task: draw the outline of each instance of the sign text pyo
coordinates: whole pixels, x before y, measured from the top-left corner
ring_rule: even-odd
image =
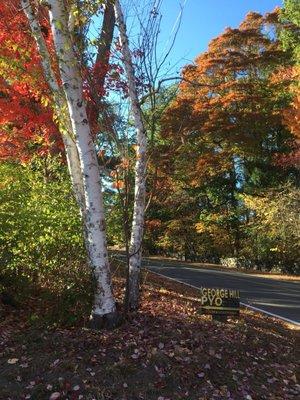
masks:
[[[240,299],[240,294],[239,290],[228,289],[222,288],[209,288],[201,287],[201,297],[202,311],[204,314],[221,315],[239,315]]]

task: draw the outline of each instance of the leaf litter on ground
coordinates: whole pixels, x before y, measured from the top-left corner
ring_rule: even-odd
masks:
[[[4,317],[0,321],[0,399],[77,400],[81,399],[130,400],[177,400],[181,399],[196,400],[220,399],[249,400],[286,400],[299,398],[300,388],[296,376],[298,361],[296,354],[296,343],[299,339],[299,331],[292,330],[274,319],[243,310],[239,319],[231,319],[226,324],[212,321],[199,313],[199,294],[197,290],[148,273],[142,289],[142,305],[138,312],[130,314],[122,326],[116,330],[96,332],[84,327],[87,321],[83,319],[79,325],[73,327],[33,325],[26,316],[26,304],[23,310],[15,310],[2,306]],[[124,278],[115,276],[115,291],[117,298],[122,301]],[[2,337],[1,331],[10,332]],[[43,311],[36,308],[37,315]]]

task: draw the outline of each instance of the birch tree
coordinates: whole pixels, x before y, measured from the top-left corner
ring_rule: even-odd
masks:
[[[142,254],[142,245],[144,225],[145,202],[146,192],[146,173],[147,151],[147,137],[138,96],[138,92],[135,80],[135,74],[126,27],[122,10],[119,0],[115,0],[115,15],[120,35],[119,37],[121,50],[128,83],[128,89],[130,100],[132,113],[136,130],[136,152],[135,175],[134,203],[129,255],[129,266],[126,296],[126,304],[128,309],[133,310],[137,310],[139,303],[139,282]]]
[[[52,33],[54,41],[55,49],[63,90],[58,84],[52,69],[49,54],[41,33],[41,28],[36,13],[29,0],[22,0],[22,7],[29,20],[32,33],[36,41],[46,79],[52,92],[59,118],[62,125],[67,129],[67,133],[63,136],[68,162],[69,169],[76,197],[81,206],[85,231],[85,238],[88,255],[88,260],[94,275],[96,284],[94,304],[91,319],[92,326],[98,328],[105,326],[115,326],[118,320],[112,289],[106,239],[103,201],[99,167],[95,148],[87,116],[86,105],[83,95],[83,85],[80,68],[74,50],[68,22],[68,14],[63,0],[52,0],[47,2]]]
[[[133,214],[128,260],[128,278],[126,296],[127,309],[137,309],[139,301],[139,277],[142,259],[142,245],[144,230],[145,213],[152,197],[151,192],[146,206],[146,175],[148,162],[151,157],[147,140],[147,131],[150,138],[150,147],[153,147],[155,132],[158,124],[159,114],[157,105],[161,87],[164,82],[181,79],[178,77],[174,77],[172,67],[163,68],[172,49],[179,29],[182,13],[182,6],[167,43],[162,52],[158,54],[157,45],[161,22],[160,6],[162,2],[157,0],[132,2],[131,6],[134,10],[135,29],[138,29],[137,41],[129,43],[128,33],[120,0],[115,0],[115,14],[119,32],[120,49],[128,84],[128,91],[136,134],[136,153]],[[130,51],[130,45],[135,46],[139,54],[139,61],[133,57],[134,51]],[[146,101],[151,105],[148,113],[143,113],[142,105]],[[172,72],[171,78],[167,75]]]
[[[84,195],[80,165],[78,154],[75,142],[72,136],[72,131],[70,119],[65,112],[66,108],[66,102],[62,88],[58,85],[56,77],[51,65],[50,55],[43,36],[40,25],[35,12],[31,5],[29,0],[22,0],[21,3],[24,11],[28,19],[33,37],[34,37],[39,53],[41,56],[41,62],[44,74],[44,76],[53,95],[55,111],[60,124],[60,132],[63,140],[69,172],[71,178],[73,191],[77,202],[80,208],[81,215],[84,216],[85,212],[84,207]]]

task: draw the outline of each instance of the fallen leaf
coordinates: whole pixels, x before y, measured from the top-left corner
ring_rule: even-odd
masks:
[[[56,392],[52,393],[49,399],[50,400],[56,400],[60,398],[60,393],[59,392]]]
[[[209,351],[209,355],[211,356],[215,356],[215,352],[214,349],[210,348]]]
[[[55,367],[60,361],[60,359],[56,359],[51,365],[51,367]]]
[[[10,364],[15,364],[20,360],[17,358],[11,358],[13,359],[8,359],[7,363]]]

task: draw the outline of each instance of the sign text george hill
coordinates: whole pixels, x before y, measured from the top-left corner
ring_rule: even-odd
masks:
[[[201,294],[202,312],[205,314],[231,315],[239,315],[240,298],[240,294],[238,290],[225,289],[221,288],[201,288]]]

